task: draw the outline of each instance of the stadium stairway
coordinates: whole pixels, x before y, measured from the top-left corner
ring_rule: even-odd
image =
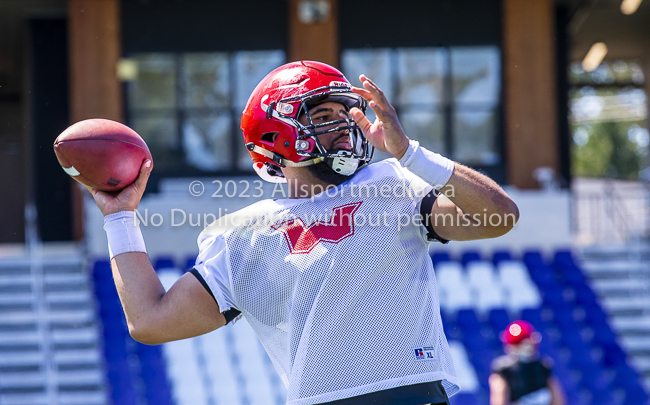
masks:
[[[646,388],[650,390],[650,320],[650,244],[646,242],[635,242],[624,245],[612,246],[593,246],[583,249],[581,253],[584,270],[592,281],[592,286],[601,298],[601,302],[610,316],[612,325],[619,336],[620,343],[630,357],[631,362],[642,373]]]
[[[76,248],[68,247],[54,251],[38,249],[37,253],[3,257],[0,261],[0,405],[106,405],[102,360],[98,344],[98,330],[94,308],[94,300],[85,266],[83,255]]]

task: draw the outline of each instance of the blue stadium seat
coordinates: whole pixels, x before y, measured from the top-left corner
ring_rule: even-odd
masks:
[[[529,250],[525,252],[524,251],[523,259],[524,263],[529,267],[531,267],[531,265],[544,264],[544,262],[540,251],[533,250]]]
[[[589,305],[597,305],[597,298],[595,294],[591,288],[585,284],[581,286],[575,286],[574,289],[575,295],[575,299],[576,303],[586,306]]]
[[[172,256],[161,256],[155,259],[153,266],[156,271],[167,268],[175,268],[175,262]]]
[[[128,355],[128,352],[124,341],[114,341],[112,342],[105,342],[104,347],[104,354],[109,364],[122,359],[126,359]]]
[[[580,333],[577,329],[564,329],[561,336],[561,340],[564,345],[571,350],[574,348],[584,347],[586,343],[584,342]]]
[[[589,390],[591,391],[602,388],[607,387],[607,382],[603,376],[602,371],[600,367],[592,367],[588,369],[583,369],[581,374],[580,383]]]
[[[564,264],[575,265],[575,262],[573,258],[572,252],[569,250],[559,250],[555,252],[554,257],[553,263],[559,265]]]
[[[142,362],[148,362],[152,361],[156,359],[162,359],[161,347],[158,345],[147,345],[140,343],[136,343],[135,350],[136,353]]]
[[[542,331],[544,328],[544,322],[541,315],[541,310],[536,308],[527,308],[522,310],[521,316],[522,320],[526,321],[535,327],[538,331]]]
[[[600,305],[596,303],[592,303],[583,306],[585,313],[585,319],[588,324],[595,328],[599,328],[603,326],[610,329],[606,314]]]
[[[604,351],[603,356],[603,364],[609,366],[618,366],[626,363],[626,354],[616,342],[607,346],[603,346]]]
[[[445,252],[435,252],[431,255],[432,261],[434,265],[440,262],[447,261],[451,261],[449,254]]]
[[[194,255],[190,256],[189,256],[186,258],[184,271],[188,271],[192,269],[196,263],[196,261],[197,257]]]
[[[461,329],[465,332],[478,332],[480,329],[480,323],[477,316],[475,311],[472,309],[462,309],[457,312],[456,322]]]
[[[624,390],[625,394],[625,404],[647,404],[649,397],[645,390],[644,390],[638,383],[634,385],[626,386]]]
[[[461,392],[449,399],[450,405],[480,405],[479,398],[473,393],[467,393]]]
[[[577,266],[576,265],[565,265],[556,265],[556,268],[562,276],[566,283],[574,287],[586,285],[586,278],[581,270]]]
[[[592,395],[592,400],[591,405],[617,405],[612,396],[610,391],[608,389],[601,387],[597,387],[593,388],[589,388]]]
[[[565,309],[566,303],[564,296],[564,290],[558,287],[553,288],[549,288],[543,291],[543,303],[548,306],[549,306],[555,310],[558,309]]]
[[[551,268],[542,264],[537,265],[529,265],[527,266],[532,279],[538,286],[542,292],[550,288],[557,288],[557,283],[555,279],[554,273]]]
[[[580,325],[575,320],[573,314],[573,308],[569,306],[563,305],[559,305],[554,307],[553,316],[553,322],[561,328],[563,333],[571,329],[576,330]]]
[[[616,334],[612,330],[608,323],[602,322],[603,323],[591,324],[591,326],[594,331],[594,343],[598,344],[604,347],[609,347],[617,344],[616,339]]]
[[[490,310],[488,317],[488,321],[495,333],[499,333],[505,330],[505,329],[511,322],[510,318],[507,311],[503,308],[497,308]]]
[[[113,400],[113,404],[128,405],[140,405],[134,388],[130,385],[126,386],[112,387],[111,393],[111,397]]]
[[[614,369],[615,375],[611,383],[617,385],[624,387],[631,385],[637,385],[639,382],[639,376],[637,372],[630,367],[627,363],[623,362]]]
[[[463,266],[467,266],[467,264],[473,261],[480,261],[481,259],[480,253],[475,251],[469,251],[464,253],[463,252],[461,261],[463,265]]]
[[[93,265],[93,269],[92,273],[95,280],[112,280],[112,273],[109,260],[100,259],[95,261]]]
[[[512,257],[509,251],[495,251],[493,255],[492,261],[495,266],[496,266],[502,261],[508,261],[512,260]]]

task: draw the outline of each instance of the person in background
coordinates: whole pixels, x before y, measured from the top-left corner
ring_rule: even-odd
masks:
[[[490,405],[562,405],[566,403],[564,392],[559,382],[552,372],[552,360],[539,356],[538,345],[541,340],[541,335],[526,321],[517,321],[510,324],[503,333],[502,338],[506,354],[495,359],[492,364],[492,372],[489,379],[490,397]]]

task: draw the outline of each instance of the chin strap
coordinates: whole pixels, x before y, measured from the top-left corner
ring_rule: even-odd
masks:
[[[248,150],[262,155],[272,160],[276,164],[282,167],[303,167],[310,166],[324,161],[327,159],[324,157],[318,157],[311,159],[299,162],[294,162],[285,158],[281,157],[281,155],[258,146],[253,143],[246,144]]]

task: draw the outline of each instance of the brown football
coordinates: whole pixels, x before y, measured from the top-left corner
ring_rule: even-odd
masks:
[[[102,191],[119,191],[134,182],[138,176],[142,163],[147,159],[152,159],[151,153],[143,139],[132,129],[118,122],[104,119],[88,119],[74,124],[61,133],[54,142],[54,150],[57,158],[64,171],[77,181],[81,183]]]

